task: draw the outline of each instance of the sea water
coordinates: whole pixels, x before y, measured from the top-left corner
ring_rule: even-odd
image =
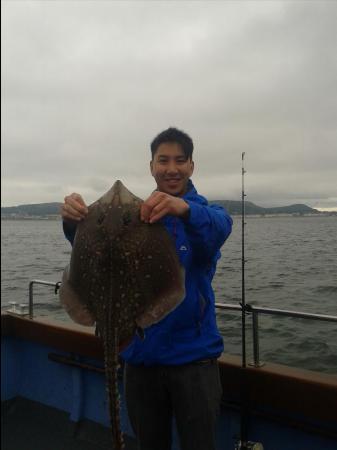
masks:
[[[248,217],[245,232],[245,254],[246,302],[258,306],[323,314],[337,315],[337,216],[301,217]],[[56,282],[61,280],[63,269],[69,263],[71,249],[70,244],[64,239],[61,222],[57,220],[2,220],[1,243],[2,310],[7,309],[9,302],[28,303],[28,288],[30,280],[37,279]],[[314,320],[269,316],[260,316],[260,356],[262,361],[276,362],[328,373],[337,373],[337,323],[321,322]],[[233,232],[223,247],[213,283],[217,303],[239,304],[241,300],[241,219],[234,218]],[[218,324],[224,339],[226,353],[241,354],[241,321],[240,312],[229,312],[217,311]],[[34,290],[34,313],[39,316],[48,317],[63,321],[70,321],[59,305],[58,298],[51,287],[35,285]],[[251,318],[247,316],[248,359],[251,359]]]

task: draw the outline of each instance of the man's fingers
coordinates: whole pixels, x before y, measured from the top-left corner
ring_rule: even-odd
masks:
[[[152,223],[158,220],[166,214],[168,213],[169,207],[168,203],[166,199],[163,199],[162,201],[152,208],[149,219],[149,222]]]
[[[172,201],[177,199],[173,199],[173,197],[165,193],[159,192],[154,192],[141,206],[141,220],[147,223],[153,223],[157,221],[163,217],[167,214],[172,214],[173,208]]]
[[[142,203],[140,211],[141,218],[144,222],[148,222],[150,218],[153,208],[155,208],[162,201],[162,197],[159,192],[155,192],[146,200]]]
[[[149,223],[151,223],[151,224],[156,222],[166,215],[169,211],[167,207],[168,206],[163,205],[163,207],[159,209],[158,208],[156,212],[154,208],[149,219]]]
[[[74,193],[69,197],[74,200],[79,207],[81,209],[85,212],[87,212],[87,207],[81,195],[76,193]]]
[[[64,204],[61,209],[61,215],[64,221],[65,220],[69,220],[78,222],[79,221],[83,219],[78,213],[76,214],[71,213],[65,206]]]
[[[69,196],[66,196],[64,200],[65,200],[65,205],[69,208],[69,212],[71,212],[70,208],[72,208],[72,214],[76,211],[84,216],[88,213],[88,209],[83,199],[79,194],[74,193]]]
[[[78,210],[78,209],[73,207],[70,203],[65,203],[63,206],[62,210],[65,216],[79,220],[85,217],[85,215],[79,211]]]
[[[76,193],[72,193],[72,194],[64,198],[64,204],[62,205],[61,212],[63,219],[68,220],[79,221],[83,219],[88,214],[88,209],[83,199],[80,195]]]
[[[140,217],[142,221],[147,222],[148,222],[151,213],[151,209],[145,202],[141,204],[140,211]]]

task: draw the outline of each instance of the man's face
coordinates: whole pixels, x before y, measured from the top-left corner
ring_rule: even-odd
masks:
[[[165,142],[160,144],[150,164],[151,172],[156,181],[158,190],[174,196],[183,196],[186,192],[189,179],[193,175],[194,164],[191,159],[187,159],[180,144],[175,142]]]

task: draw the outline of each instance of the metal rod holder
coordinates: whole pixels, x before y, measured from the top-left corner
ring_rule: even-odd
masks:
[[[265,364],[261,362],[260,361],[259,338],[259,313],[256,311],[252,310],[252,318],[253,338],[253,355],[254,359],[252,365],[255,367],[261,367]]]
[[[55,290],[55,295],[60,286],[60,282],[53,282],[41,280],[31,280],[29,284],[29,318],[33,320],[33,288],[34,284],[50,286],[53,286]]]

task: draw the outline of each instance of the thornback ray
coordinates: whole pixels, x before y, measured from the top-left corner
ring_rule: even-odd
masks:
[[[105,369],[111,424],[115,449],[119,450],[124,448],[123,438],[120,427],[120,405],[117,382],[118,354],[119,348],[130,340],[139,328],[146,328],[159,321],[180,304],[185,296],[184,272],[179,262],[173,240],[161,223],[145,224],[140,219],[140,206],[142,201],[125,188],[121,181],[116,181],[111,189],[89,207],[87,216],[77,227],[69,266],[65,269],[60,290],[60,301],[70,316],[74,321],[83,325],[96,325],[103,342],[105,361]]]

